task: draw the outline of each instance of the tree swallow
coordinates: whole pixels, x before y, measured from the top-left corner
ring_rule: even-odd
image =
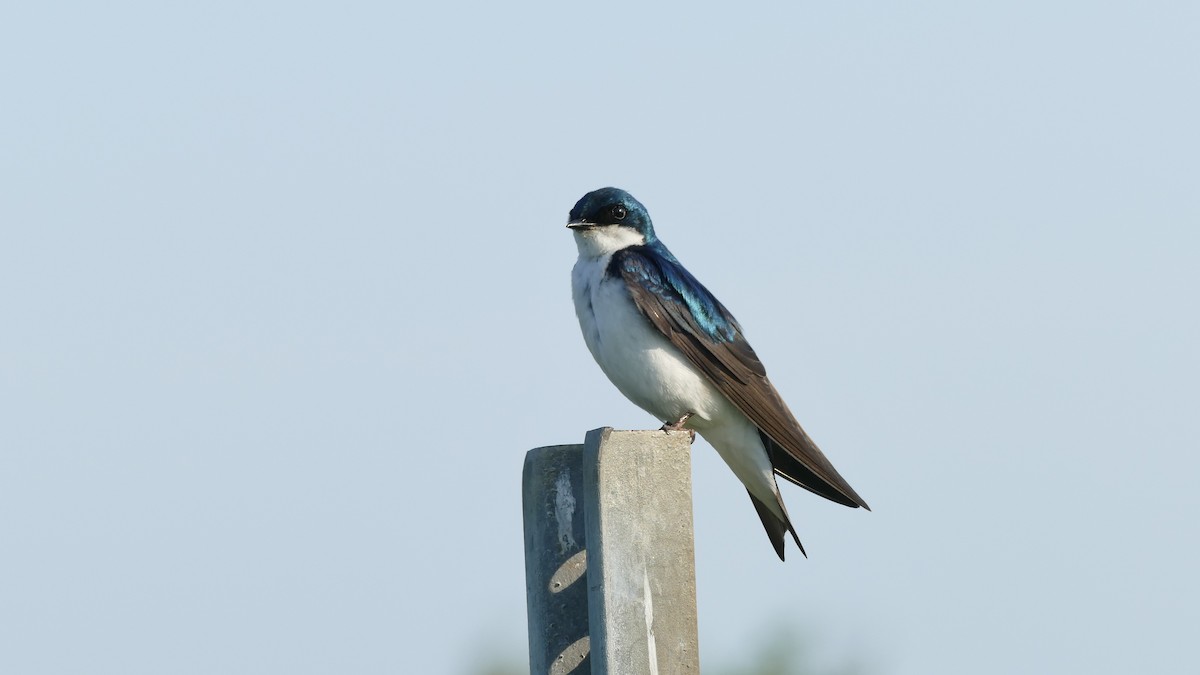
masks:
[[[647,209],[626,191],[609,187],[587,193],[570,211],[567,227],[572,230],[580,254],[572,272],[573,301],[585,341],[596,362],[621,393],[640,407],[664,422],[663,429],[697,431],[712,445],[744,485],[777,554],[783,560],[785,534],[790,533],[803,555],[807,555],[788,516],[774,476],[778,475],[825,498],[847,506],[869,508],[804,431],[769,380],[762,365],[731,313],[683,266],[656,236]]]

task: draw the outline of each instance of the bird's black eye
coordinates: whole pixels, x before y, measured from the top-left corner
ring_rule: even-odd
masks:
[[[614,220],[623,220],[626,216],[627,213],[625,207],[621,205],[615,205],[611,208],[610,213]]]

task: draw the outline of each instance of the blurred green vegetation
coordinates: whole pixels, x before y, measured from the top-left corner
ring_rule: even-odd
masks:
[[[819,646],[819,641],[811,631],[802,631],[792,627],[782,627],[761,636],[756,644],[750,645],[744,654],[731,662],[727,659],[717,662],[706,658],[701,646],[701,670],[706,675],[870,675],[875,669],[868,668],[862,655],[833,655]],[[478,664],[467,671],[466,675],[529,675],[524,656],[511,649],[492,649],[481,650]]]
[[[735,663],[716,663],[712,669],[705,666],[702,646],[701,657],[702,670],[709,675],[867,675],[870,671],[857,656],[841,655],[831,663],[828,650],[820,649],[817,640],[810,634],[789,627],[778,629],[762,637],[759,643],[751,647],[744,656]]]

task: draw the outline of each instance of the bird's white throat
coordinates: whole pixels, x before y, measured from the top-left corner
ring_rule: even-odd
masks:
[[[604,225],[590,229],[573,231],[580,258],[600,258],[626,248],[645,244],[645,237],[632,228],[618,225]]]

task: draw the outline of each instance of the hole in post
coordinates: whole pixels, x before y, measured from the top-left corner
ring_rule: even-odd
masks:
[[[566,675],[577,672],[590,672],[590,667],[585,669],[581,668],[585,663],[590,652],[590,640],[588,636],[584,636],[567,647],[552,663],[549,670],[551,675]]]
[[[553,574],[549,582],[549,589],[551,593],[560,593],[584,575],[586,571],[586,549],[582,549],[565,561]]]

